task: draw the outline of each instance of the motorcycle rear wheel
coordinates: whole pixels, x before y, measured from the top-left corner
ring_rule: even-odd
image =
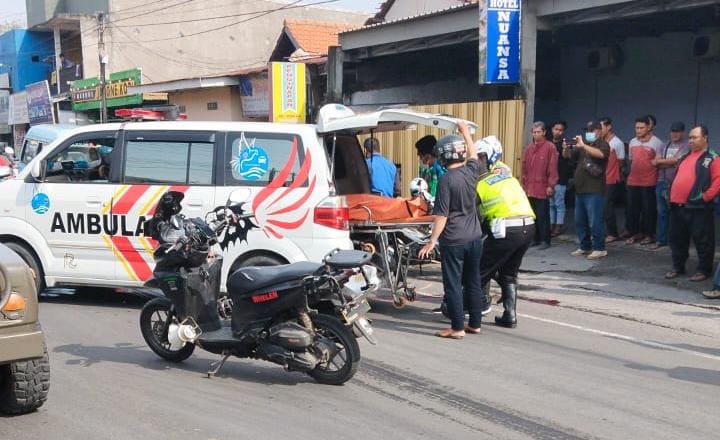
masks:
[[[317,333],[332,340],[339,351],[330,359],[326,363],[317,365],[314,369],[307,373],[317,381],[317,382],[330,385],[342,385],[353,377],[358,369],[361,357],[358,343],[351,330],[338,319],[327,315],[320,314],[312,317],[313,324]],[[342,362],[341,366],[338,362]]]
[[[165,324],[168,316],[171,312],[172,304],[170,300],[166,298],[155,298],[144,305],[140,315],[140,325],[142,336],[152,351],[160,357],[171,362],[181,362],[191,356],[195,348],[195,344],[185,343],[179,350],[174,350],[170,348],[170,343],[167,339],[166,335]],[[172,318],[177,321],[175,317]]]

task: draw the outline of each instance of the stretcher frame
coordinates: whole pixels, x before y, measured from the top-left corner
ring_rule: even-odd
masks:
[[[389,290],[393,298],[393,304],[399,308],[416,299],[416,289],[407,283],[407,274],[411,264],[421,264],[427,261],[418,259],[417,253],[424,242],[414,241],[406,244],[399,240],[398,234],[406,235],[406,229],[413,229],[420,233],[416,228],[423,227],[428,227],[433,224],[432,218],[424,217],[425,218],[394,221],[378,222],[372,220],[372,212],[366,207],[362,206],[368,213],[368,220],[350,222],[350,234],[354,241],[358,235],[370,236],[374,238],[373,242],[377,245],[376,253],[380,255],[383,273],[382,281]],[[397,263],[394,271],[388,257],[388,252],[391,246],[394,246]]]

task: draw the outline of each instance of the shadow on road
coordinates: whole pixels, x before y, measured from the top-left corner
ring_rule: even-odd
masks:
[[[128,343],[117,343],[112,346],[91,346],[80,344],[67,344],[53,348],[53,352],[67,354],[73,358],[64,361],[66,365],[87,368],[102,363],[126,364],[136,366],[155,371],[178,370],[194,373],[204,376],[211,367],[211,363],[221,358],[212,358],[196,356],[182,363],[172,363],[158,358],[144,346]],[[283,372],[282,367],[265,362],[235,358],[230,358],[217,377],[270,385],[283,385],[292,386],[315,381],[301,373],[294,373]]]
[[[647,371],[653,371],[665,373],[671,378],[679,380],[708,385],[720,386],[720,372],[713,370],[690,367],[678,367],[665,369],[643,364],[632,363],[624,365],[627,367],[636,370]]]

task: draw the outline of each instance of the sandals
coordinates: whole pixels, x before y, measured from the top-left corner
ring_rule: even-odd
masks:
[[[625,242],[625,244],[634,244],[644,239],[644,236],[640,234],[638,234],[628,238]]]
[[[707,280],[709,277],[710,276],[698,272],[688,279],[692,282],[699,282]]]
[[[445,329],[438,331],[435,335],[442,338],[457,339],[462,339],[465,335],[465,331],[461,330],[462,331],[456,331],[452,329]]]
[[[475,334],[480,334],[481,332],[481,327],[475,328],[466,325],[464,329],[464,330],[466,333]]]
[[[641,246],[642,245],[649,245],[654,243],[656,241],[651,237],[647,237],[640,241]]]
[[[615,236],[610,235],[606,237],[605,242],[607,244],[614,242],[619,240],[619,238]]]
[[[668,272],[664,275],[665,279],[672,279],[676,278],[682,274],[682,272],[681,272],[673,270]]]

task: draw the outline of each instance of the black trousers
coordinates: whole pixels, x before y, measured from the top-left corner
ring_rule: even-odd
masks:
[[[493,278],[500,285],[517,284],[517,279],[522,260],[532,241],[535,233],[535,225],[526,225],[506,228],[506,237],[502,239],[496,239],[490,234],[485,240],[479,266],[475,268],[466,265],[463,272],[464,302],[466,311],[470,309],[470,299],[467,290],[468,281],[473,277],[469,272],[474,270],[479,276],[483,286]],[[482,294],[483,302],[482,309],[487,308],[486,299]],[[443,302],[447,302],[447,295]]]
[[[669,239],[672,253],[673,269],[678,272],[684,273],[686,264],[689,254],[689,249],[691,238],[695,245],[699,260],[697,271],[708,276],[712,276],[713,263],[715,247],[714,211],[712,207],[697,209],[691,209],[671,204],[670,211],[670,230]]]
[[[621,184],[608,184],[606,187],[605,210],[605,216],[606,230],[607,234],[616,237],[620,236],[619,235],[616,216],[616,207],[620,194],[621,188],[622,188]]]
[[[657,213],[657,203],[655,186],[644,187],[634,186],[627,186],[628,219],[627,223],[629,234],[634,235],[641,234],[653,237],[656,235]]]
[[[540,199],[529,197],[530,203],[536,217],[535,221],[536,223],[533,242],[537,243],[545,242],[544,243],[550,244],[551,240],[550,222],[549,199]]]

